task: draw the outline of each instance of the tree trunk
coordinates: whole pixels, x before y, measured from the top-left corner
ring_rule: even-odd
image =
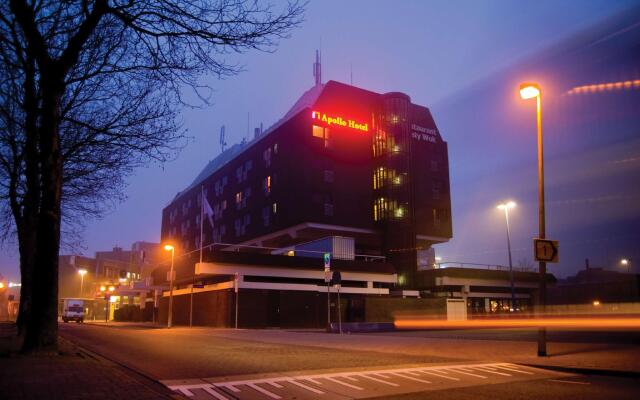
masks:
[[[18,232],[20,261],[21,283],[19,312],[17,321],[18,335],[24,337],[31,305],[32,285],[33,272],[35,263],[35,254],[37,235],[37,214],[40,195],[38,142],[37,116],[38,112],[37,93],[35,81],[35,60],[28,50],[25,65],[25,100],[24,104],[25,112],[25,167],[26,189],[23,206],[14,205],[13,212]]]
[[[41,196],[37,224],[37,238],[32,285],[32,306],[28,318],[26,334],[22,349],[22,353],[57,353],[58,325],[58,261],[60,238],[60,208],[62,181],[62,156],[60,150],[59,124],[61,97],[65,87],[54,62],[49,68],[43,70],[41,91],[42,95],[42,116],[38,139],[40,152],[41,178],[40,186]]]

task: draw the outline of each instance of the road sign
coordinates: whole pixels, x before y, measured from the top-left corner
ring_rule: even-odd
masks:
[[[536,238],[534,241],[534,256],[536,261],[543,262],[558,263],[559,249],[558,241],[552,240],[540,239]]]
[[[341,283],[341,273],[338,271],[334,271],[332,277],[331,281],[333,284],[334,285],[340,285]]]

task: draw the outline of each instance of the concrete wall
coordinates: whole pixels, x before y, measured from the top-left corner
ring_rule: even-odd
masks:
[[[418,298],[382,297],[367,297],[365,300],[366,322],[394,322],[394,315],[429,315],[446,317],[446,298],[436,298],[432,299]]]

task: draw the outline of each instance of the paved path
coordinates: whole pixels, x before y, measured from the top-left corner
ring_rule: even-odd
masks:
[[[490,384],[503,384],[529,380],[550,379],[563,380],[572,375],[564,374],[506,363],[478,363],[472,364],[438,365],[424,365],[400,368],[373,369],[323,373],[312,372],[252,377],[216,377],[208,379],[163,381],[166,386],[178,393],[194,399],[240,400],[319,399],[357,399],[389,396],[408,393],[449,389]]]

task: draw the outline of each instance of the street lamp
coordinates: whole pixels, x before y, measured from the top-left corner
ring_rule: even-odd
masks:
[[[172,324],[172,313],[173,301],[172,297],[173,295],[174,273],[174,260],[175,250],[174,246],[170,245],[165,245],[164,248],[167,251],[171,251],[171,259],[170,276],[169,281],[170,279],[170,293],[169,300],[168,315],[167,328],[171,328]]]
[[[87,270],[85,269],[80,269],[79,268],[78,273],[81,277],[80,292],[80,297],[82,297],[83,291],[83,283],[84,277],[87,272]]]
[[[544,167],[542,126],[541,95],[541,89],[536,83],[524,83],[520,85],[520,95],[522,99],[529,99],[536,98],[537,110],[537,134],[538,156],[538,195],[539,217],[539,239],[545,239],[545,207],[544,184]],[[544,314],[546,303],[546,262],[539,261],[539,305]],[[540,327],[538,331],[538,356],[546,356],[546,331],[545,327]]]
[[[631,261],[630,259],[623,258],[620,262],[621,265],[627,267],[627,273],[630,273]]]
[[[506,224],[507,238],[508,256],[510,276],[511,298],[511,311],[514,311],[516,309],[516,305],[514,283],[514,279],[512,263],[512,257],[510,239],[509,211],[509,209],[516,207],[516,202],[511,201],[497,205],[497,209],[504,210]]]

